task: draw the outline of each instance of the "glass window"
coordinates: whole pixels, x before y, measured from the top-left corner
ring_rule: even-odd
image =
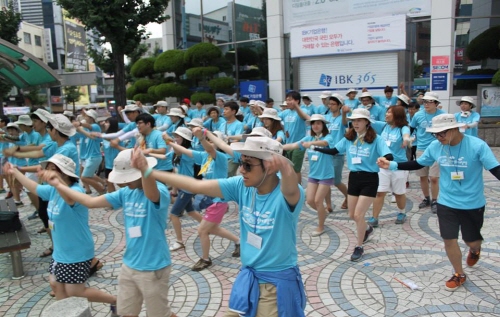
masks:
[[[466,0],[458,0],[455,13],[457,18],[455,24],[455,52],[453,70],[453,96],[477,95],[477,84],[491,84],[493,75],[497,72],[500,67],[499,50],[497,44],[492,45],[493,42],[498,43],[500,33],[498,29],[500,25],[500,19],[496,18],[500,15],[500,6],[496,5],[494,1]]]
[[[239,41],[256,40],[267,37],[266,18],[266,8],[265,1],[235,0],[234,8],[235,14],[235,30],[236,40]]]
[[[23,32],[24,42],[24,43],[29,44],[31,44],[31,34],[26,32]]]
[[[35,40],[35,45],[38,46],[42,46],[42,42],[41,44],[42,41],[40,36],[36,35],[34,36]]]

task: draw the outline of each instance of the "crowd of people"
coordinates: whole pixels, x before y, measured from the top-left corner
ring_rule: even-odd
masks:
[[[175,316],[168,302],[168,286],[172,263],[171,254],[185,248],[181,218],[185,213],[197,222],[202,254],[191,270],[199,271],[213,266],[210,254],[210,235],[216,235],[234,242],[233,257],[240,257],[242,268],[234,283],[226,316],[304,316],[306,296],[297,261],[297,226],[304,203],[317,212],[317,226],[309,233],[314,239],[328,231],[327,217],[334,209],[331,190],[337,190],[344,199],[341,206],[355,223],[356,241],[350,261],[363,259],[364,247],[378,226],[386,195],[392,193],[398,209],[395,224],[406,222],[406,192],[410,169],[419,176],[423,199],[419,206],[437,214],[446,252],[455,272],[445,284],[446,290],[453,291],[466,282],[458,240],[459,231],[470,249],[465,263],[474,266],[480,258],[485,203],[481,169],[487,169],[500,180],[500,165],[487,144],[476,136],[479,119],[472,97],[463,97],[457,104],[461,110],[448,115],[441,109],[439,95],[428,91],[415,102],[400,88],[401,94],[395,96],[393,87],[387,86],[382,96],[375,96],[365,89],[360,92],[351,88],[345,96],[327,91],[320,93],[321,104],[313,105],[313,97],[293,91],[287,92],[285,102],[277,109],[271,99],[264,102],[241,98],[239,102],[218,100],[216,105],[206,106],[201,102],[173,107],[164,101],[157,101],[151,114],[139,103],[125,106],[120,112],[121,120],[114,117],[100,117],[94,109],[85,109],[77,116],[70,111],[54,115],[41,108],[12,122],[4,115],[0,119],[3,171],[0,192],[5,192],[4,179],[10,189],[6,196],[19,205],[23,187],[36,210],[30,219],[40,218],[43,226],[38,233],[48,233],[53,243],[40,256],[53,256],[48,271],[53,294],[58,299],[74,296],[86,297],[90,301],[110,303],[113,315],[138,316],[144,302],[149,316]],[[93,208],[123,209],[126,246],[116,296],[86,286],[85,281],[103,266],[94,255],[94,245],[89,226],[89,210]],[[239,235],[224,228],[224,216],[231,201],[238,205]],[[167,242],[165,232],[169,220],[172,224],[176,240]],[[350,172],[346,184],[341,177],[345,161]],[[310,164],[307,174],[302,169],[304,159]],[[371,206],[373,215],[366,218]]]

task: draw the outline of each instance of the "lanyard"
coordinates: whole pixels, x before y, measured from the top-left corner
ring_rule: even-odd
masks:
[[[254,234],[256,234],[256,230],[258,221],[260,217],[260,212],[257,216],[256,214],[256,210],[253,208],[256,207],[255,200],[256,202],[256,196],[257,188],[255,188],[255,189],[252,196],[252,200],[251,211],[255,218],[254,227]],[[262,209],[264,208],[267,203],[267,201],[271,195],[272,193],[271,191],[268,195],[268,196],[264,202],[264,203],[261,208]]]
[[[365,134],[363,134],[359,136],[358,137],[354,142],[353,144],[356,146],[356,157],[358,157],[358,151],[360,147],[361,149],[364,143],[364,139],[363,141]],[[358,140],[361,145],[361,147],[357,146]]]
[[[460,159],[460,154],[462,142],[460,142],[459,149],[457,155],[458,156],[454,158],[456,159],[452,161],[453,164],[457,175],[458,175],[458,166],[457,168],[459,157]],[[451,146],[449,145],[448,149],[449,153],[447,153],[450,160],[451,161]],[[461,187],[461,182],[459,179],[459,184]]]

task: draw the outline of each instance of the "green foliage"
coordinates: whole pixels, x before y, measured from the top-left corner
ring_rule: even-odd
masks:
[[[198,43],[187,50],[185,54],[185,63],[189,66],[195,67],[200,66],[204,66],[211,65],[212,61],[222,56],[222,52],[221,52],[220,48],[210,43]]]
[[[499,86],[500,86],[500,70],[498,70],[495,74],[492,79],[492,84]]]
[[[17,45],[21,39],[17,37],[17,33],[19,29],[20,23],[22,21],[22,17],[20,13],[17,13],[14,9],[13,1],[9,1],[8,6],[6,10],[0,10],[0,38],[13,44]]]
[[[90,41],[87,41],[87,51],[90,57],[93,61],[97,67],[98,67],[105,73],[110,74],[114,74],[114,68],[113,53],[106,48],[102,48],[102,51],[95,50]],[[103,42],[99,44],[104,44]]]
[[[156,59],[157,58],[151,57],[147,58],[142,58],[137,61],[132,65],[130,74],[135,78],[150,77],[156,73],[155,70],[154,66]]]
[[[215,97],[213,94],[204,92],[197,92],[193,94],[190,99],[192,104],[196,104],[198,101],[202,101],[205,104],[214,104],[216,100],[215,101]]]
[[[172,97],[181,98],[186,96],[190,94],[188,87],[184,85],[176,83],[164,83],[166,84],[161,84],[155,87],[155,93],[158,98],[159,99],[163,99],[167,97]]]
[[[47,99],[45,95],[39,95],[41,87],[39,86],[34,86],[23,90],[24,96],[26,99],[30,100],[31,105],[34,106],[41,106],[47,102]]]
[[[209,66],[205,67],[194,67],[187,70],[186,69],[186,74],[188,78],[193,79],[207,77],[209,77],[219,73],[219,68],[215,66]]]
[[[234,89],[235,82],[234,78],[228,77],[220,77],[222,78],[218,78],[210,80],[208,84],[211,90],[216,93],[221,93],[230,95],[234,93]]]
[[[139,79],[134,83],[134,87],[135,87],[137,93],[146,93],[150,87],[154,85],[154,81],[149,79]],[[135,100],[139,100],[143,101],[140,99],[133,99]]]
[[[476,90],[478,84],[489,84],[491,83],[491,79],[487,78],[483,79],[457,79],[456,89],[467,90]],[[497,71],[498,70],[488,69],[477,69],[473,70],[470,70],[463,73],[462,75],[494,75]]]
[[[158,98],[157,94],[156,96],[156,91],[155,91],[157,86],[156,85],[149,87],[147,91],[148,95],[152,98],[154,103],[155,102],[162,98]]]
[[[128,87],[126,91],[127,100],[128,99],[133,100],[133,96],[137,94],[137,90],[133,84],[132,86]]]
[[[185,52],[180,50],[168,50],[159,55],[156,60],[154,65],[154,69],[159,73],[171,72],[175,73],[176,77],[180,76],[184,73],[186,69],[184,61]]]
[[[134,96],[133,100],[139,100],[143,103],[151,103],[157,101],[148,94],[146,93],[140,93],[135,95]]]
[[[466,55],[470,60],[474,61],[478,61],[483,60],[488,58],[495,59],[500,59],[500,25],[497,25],[488,29],[473,39],[468,45],[466,49]]]
[[[64,88],[65,100],[67,104],[72,103],[74,104],[75,102],[79,101],[82,95],[83,95],[80,91],[78,86],[65,86]]]

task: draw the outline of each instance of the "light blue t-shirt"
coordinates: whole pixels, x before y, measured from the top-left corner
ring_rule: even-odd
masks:
[[[429,144],[435,140],[431,133],[426,133],[426,128],[431,127],[432,125],[432,120],[436,115],[447,113],[438,108],[434,114],[430,114],[425,111],[418,111],[414,116],[409,126],[416,129],[416,133],[417,149],[422,151],[426,149],[429,145]]]
[[[393,155],[395,162],[407,162],[406,147],[402,147],[404,141],[403,139],[403,135],[406,134],[410,135],[410,130],[408,126],[405,126],[401,128],[392,126],[384,122],[376,121],[378,122],[372,123],[372,126],[375,130],[382,138],[390,150]]]
[[[435,162],[439,163],[440,170],[438,203],[452,208],[461,209],[471,209],[483,207],[486,203],[484,194],[483,169],[489,170],[499,165],[498,161],[495,157],[489,146],[481,139],[469,135],[465,135],[460,144],[453,146],[443,145],[437,140],[433,141],[416,161],[421,165],[426,166],[430,166]],[[459,180],[452,180],[452,173],[463,173],[463,179]]]
[[[61,146],[56,148],[56,150],[54,154],[61,154],[71,159],[75,162],[76,167],[75,174],[79,176],[80,170],[80,166],[78,158],[78,155],[76,147],[72,142],[68,140]]]
[[[146,148],[153,149],[167,149],[167,146],[165,142],[162,137],[162,132],[158,130],[152,130],[144,139],[146,143]],[[164,171],[171,170],[172,168],[172,164],[170,163],[165,159],[157,159],[157,164],[154,168],[154,169]]]
[[[213,179],[226,178],[228,170],[228,156],[222,152],[216,151],[216,155],[215,159],[212,159],[203,175],[203,179],[208,180]],[[210,155],[206,152],[192,151],[194,163],[200,165],[202,171],[204,167],[207,162],[208,162]],[[223,200],[218,197],[213,198],[213,202],[223,202]]]
[[[349,99],[345,99],[344,102],[345,106],[346,105],[353,110],[354,109],[355,109],[361,104],[359,100],[357,99],[352,99],[354,100]]]
[[[379,168],[376,162],[378,158],[391,153],[383,139],[378,135],[372,143],[362,142],[357,140],[351,141],[345,138],[344,138],[334,146],[342,154],[346,152],[347,156],[348,167],[350,171],[379,172]],[[353,160],[353,158],[360,158],[362,162],[356,164]]]
[[[385,117],[386,109],[378,105],[374,105],[367,110],[369,110],[371,119],[373,120],[380,121],[385,121]]]
[[[192,138],[191,145],[192,149],[196,151],[204,151],[204,149],[200,141],[197,137],[193,136]]]
[[[142,189],[132,189],[124,187],[112,193],[105,194],[105,198],[112,206],[115,209],[123,208],[126,242],[126,249],[123,258],[123,263],[133,269],[140,271],[155,271],[169,266],[171,263],[170,253],[166,238],[165,232],[167,225],[167,219],[168,209],[170,202],[170,194],[167,187],[160,182],[156,182],[160,195],[160,199],[158,203],[151,202],[145,195]],[[130,229],[134,227],[140,227],[141,236],[133,239],[130,235]]]
[[[262,127],[263,125],[261,119],[256,116],[252,114],[250,114],[247,118],[247,120],[245,124],[248,128],[247,131],[251,131],[256,127]]]
[[[306,124],[304,119],[300,117],[296,110],[287,109],[278,114],[282,120],[284,127],[285,135],[287,136],[286,141],[288,143],[295,143],[299,141],[306,136]]]
[[[275,141],[278,137],[281,137],[281,144],[285,144],[286,142],[286,138],[285,134],[283,130],[278,130],[276,134],[272,137]]]
[[[100,138],[95,138],[93,139],[83,136],[83,140],[86,144],[86,153],[85,158],[103,157],[102,156],[100,146],[102,139]],[[94,123],[95,124],[91,124],[91,132],[96,132],[101,133],[101,129],[98,124]]]
[[[300,106],[303,112],[310,116],[316,113],[316,105],[315,107],[312,103],[308,106],[304,104]]]
[[[272,192],[264,195],[258,195],[255,187],[245,187],[241,175],[227,179],[218,179],[219,186],[225,200],[237,202],[240,210],[239,214],[241,251],[241,261],[243,266],[247,266],[261,272],[277,272],[297,266],[297,249],[296,245],[298,220],[304,203],[305,197],[303,188],[299,185],[300,195],[299,201],[292,209],[286,201],[280,189],[280,182]],[[249,232],[258,235],[262,240],[260,250],[248,243]]]
[[[206,111],[203,107],[202,109],[194,108],[189,110],[188,113],[189,118],[194,119],[194,118],[198,118],[203,119],[205,116],[206,118]]]
[[[328,122],[327,126],[331,136],[333,139],[333,144],[335,144],[339,142],[344,136],[346,130],[346,126],[342,123],[342,115],[338,115],[337,117],[332,117],[334,116],[330,113],[325,116],[325,118]]]
[[[54,245],[52,257],[54,261],[67,264],[81,262],[91,260],[94,256],[94,243],[89,226],[89,219],[88,208],[78,203],[71,206],[61,197],[55,188],[49,185],[38,185],[36,189],[39,197],[45,201],[49,201],[47,210],[49,221],[53,222],[52,237]],[[71,189],[84,194],[84,189],[76,182],[71,187]]]
[[[169,116],[167,115],[154,114],[153,116],[155,119],[155,126],[158,128],[162,127],[162,129],[160,130],[164,131],[168,129],[172,124],[172,122]]]
[[[245,118],[251,113],[251,109],[249,105],[245,106],[247,107],[240,106],[239,109],[243,113],[243,117]]]
[[[330,112],[328,107],[327,107],[323,104],[321,104],[316,106],[315,113],[318,114],[325,115]]]
[[[41,135],[41,141],[40,145],[45,145],[42,149],[43,154],[44,152],[44,156],[40,158],[39,159],[40,162],[46,160],[50,157],[56,152],[57,148],[57,143],[53,141],[49,134],[45,133],[42,137]]]
[[[86,142],[86,140],[87,138],[82,134],[78,132],[73,136],[76,136],[76,140],[79,140],[79,158],[83,160],[87,158],[88,156],[87,148],[88,142]],[[88,132],[90,131],[88,129],[83,127],[84,130]],[[71,140],[71,136],[70,138],[70,141],[76,145],[76,143]]]
[[[166,132],[169,136],[173,136],[173,135],[177,128],[181,127],[185,127],[185,124],[182,124],[182,121],[180,120],[175,123],[171,123],[173,124],[168,128]]]
[[[112,169],[113,167],[114,160],[120,151],[119,150],[115,148],[110,146],[110,141],[105,139],[102,140],[103,143],[105,166],[106,169]],[[123,146],[123,142],[119,142],[119,146]]]
[[[470,124],[475,122],[479,122],[480,120],[480,114],[474,111],[467,117],[463,117],[461,116],[461,112],[455,114],[456,121],[460,123]],[[478,137],[478,126],[477,126],[473,128],[469,128],[465,130],[464,134],[473,136]]]
[[[244,127],[243,123],[238,120],[234,120],[236,121],[229,123],[227,121],[222,124],[220,128],[220,131],[227,136],[231,136],[243,134],[244,132]]]
[[[392,98],[388,98],[384,95],[385,96],[373,96],[373,98],[376,102],[379,105],[385,109],[386,109],[397,104],[397,102],[398,98],[395,96],[390,97]]]
[[[203,125],[205,128],[212,132],[216,131],[220,131],[223,132],[223,130],[221,130],[222,126],[224,125],[226,121],[224,118],[220,117],[219,118],[217,122],[213,122],[212,118],[209,119],[204,122]]]
[[[28,139],[27,142],[28,145],[33,145],[37,146],[41,144],[42,140],[42,136],[37,132],[34,130],[31,131],[31,132],[27,134]],[[39,164],[39,158],[29,158],[28,161],[28,166],[34,166]]]
[[[308,147],[307,151],[309,163],[309,172],[308,177],[318,180],[325,180],[334,178],[333,156],[315,151]],[[335,144],[331,135],[329,134],[324,137],[321,137],[318,139],[312,136],[307,136],[302,139],[299,143],[301,150],[305,150],[304,149],[301,144],[303,142],[309,142],[319,140],[324,141],[328,141],[328,146],[324,148],[332,148]]]
[[[18,146],[24,146],[28,145],[29,138],[27,134],[23,132],[19,134],[19,140],[14,142],[9,145],[9,147]],[[23,158],[9,157],[8,161],[13,164],[17,166],[21,166],[22,167],[27,166],[27,159]]]

